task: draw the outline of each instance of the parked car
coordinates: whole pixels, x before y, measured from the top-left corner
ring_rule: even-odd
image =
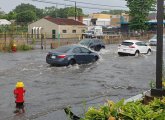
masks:
[[[157,35],[154,35],[149,41],[149,45],[154,46],[158,45],[157,44]],[[163,35],[163,43],[165,43],[165,35]]]
[[[142,53],[145,54],[150,54],[151,52],[151,47],[144,42],[143,41],[133,40],[124,40],[118,47],[118,54],[121,55],[125,54],[138,56],[138,55]]]
[[[82,34],[85,38],[94,38],[95,37],[94,32],[95,31],[88,31]]]
[[[89,49],[79,45],[69,45],[65,46],[62,46],[56,49],[53,52],[49,52],[46,57],[46,62],[51,65],[56,65],[65,66],[77,64],[86,64],[88,63],[97,61],[99,59],[99,55],[96,53],[90,50]]]
[[[98,39],[85,39],[81,41],[80,40],[79,44],[87,47],[88,48],[92,49],[96,51],[100,51],[103,47],[105,50],[105,45],[103,41],[104,40]]]

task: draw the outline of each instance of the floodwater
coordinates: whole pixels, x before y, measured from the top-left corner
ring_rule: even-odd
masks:
[[[126,99],[150,89],[149,81],[155,80],[156,58],[155,51],[150,55],[142,55],[138,57],[131,56],[127,56],[119,57],[117,54],[117,45],[108,45],[105,50],[99,52],[101,59],[95,63],[84,65],[78,65],[66,67],[50,67],[45,61],[46,54],[50,50],[35,50],[26,52],[6,53],[0,53],[0,120],[65,120],[63,108],[70,105],[77,114],[80,114],[81,109],[79,112],[73,107],[80,106],[89,106],[93,105],[102,104],[108,99],[115,101],[118,101],[124,98]],[[14,101],[13,90],[17,81],[21,80],[24,82],[26,91],[25,100],[25,105],[26,113],[19,115],[14,115],[13,113],[15,105]]]

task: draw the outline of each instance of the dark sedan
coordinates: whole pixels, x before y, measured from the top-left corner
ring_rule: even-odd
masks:
[[[68,46],[63,46],[56,49],[53,52],[49,52],[46,57],[46,62],[51,65],[65,66],[77,64],[86,64],[88,63],[97,61],[99,59],[99,55],[97,53],[93,52],[90,50],[86,48],[79,45],[66,45]]]
[[[103,40],[99,39],[85,39],[79,42],[79,44],[80,44],[87,47],[96,51],[99,51],[103,48],[105,48],[105,44],[104,44]]]

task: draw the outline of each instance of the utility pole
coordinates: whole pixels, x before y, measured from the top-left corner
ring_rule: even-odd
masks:
[[[156,96],[161,96],[165,95],[165,92],[163,92],[162,85],[162,73],[163,57],[163,21],[164,7],[163,9],[164,4],[164,0],[157,0],[157,45],[156,60],[156,89],[151,89],[151,95]]]
[[[76,1],[68,0],[63,0],[65,1],[74,2],[75,4],[75,21],[77,17],[77,10]]]
[[[77,15],[77,11],[76,8],[77,10],[76,5],[76,1],[74,1],[75,3],[75,20],[76,22]]]
[[[57,12],[58,8],[58,4],[56,2],[56,13],[55,14],[57,19],[58,15],[57,17],[58,11]]]

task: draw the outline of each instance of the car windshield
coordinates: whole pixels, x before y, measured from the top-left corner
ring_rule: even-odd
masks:
[[[156,35],[152,37],[152,39],[156,39],[157,36]]]
[[[83,40],[79,42],[82,46],[83,45],[88,46],[90,44],[91,40]]]
[[[57,52],[63,53],[67,53],[71,48],[70,46],[64,46],[60,47],[54,50]]]
[[[131,42],[122,42],[121,46],[122,45],[129,46],[134,44]]]
[[[155,35],[150,39],[157,39],[157,35]],[[163,40],[165,40],[165,35],[163,35]]]

